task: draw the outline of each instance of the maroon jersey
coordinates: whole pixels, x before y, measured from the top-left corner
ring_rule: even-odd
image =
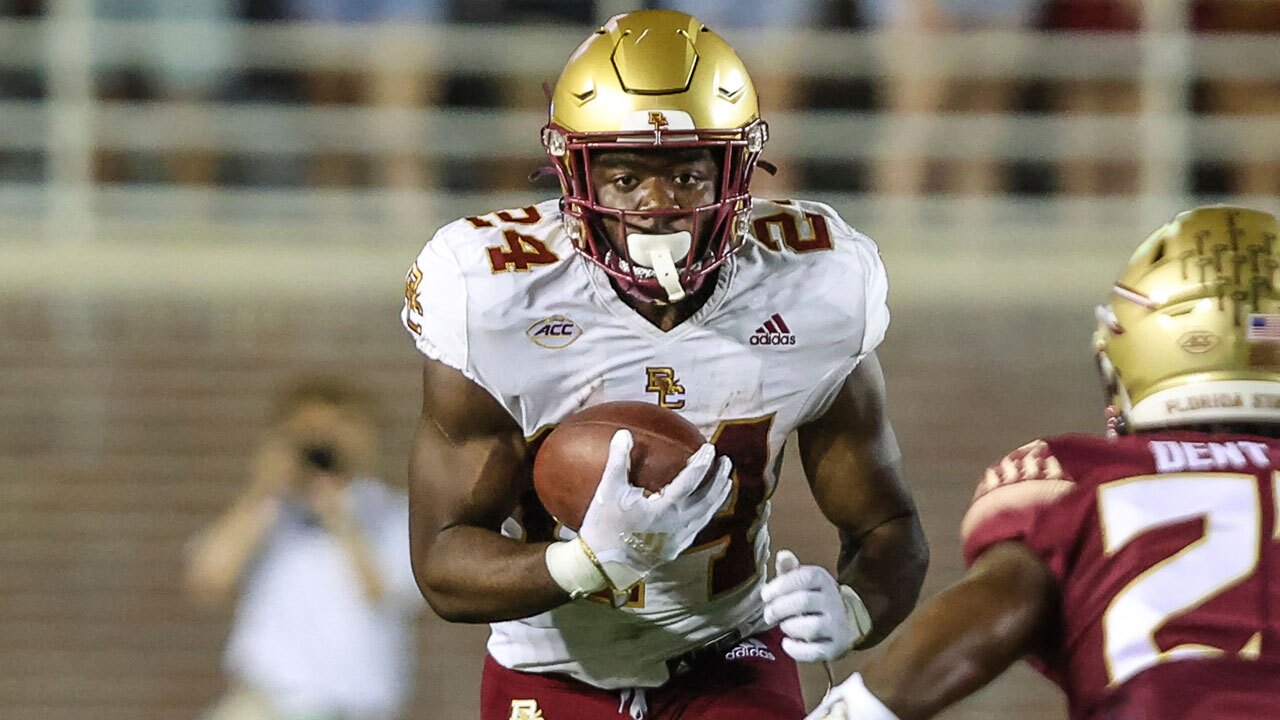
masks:
[[[1171,432],[1113,439],[1079,435],[1037,440],[1011,453],[987,470],[961,528],[968,564],[996,542],[1019,541],[1043,559],[1061,588],[1061,643],[1054,657],[1039,658],[1036,664],[1067,693],[1073,719],[1241,720],[1280,716],[1280,471],[1280,441],[1250,436]]]

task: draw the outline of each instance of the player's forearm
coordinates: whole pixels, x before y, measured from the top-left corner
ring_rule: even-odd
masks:
[[[1043,645],[1054,611],[1053,586],[1044,570],[1017,555],[1025,549],[994,548],[961,582],[935,597],[912,616],[878,656],[861,671],[867,688],[902,720],[924,720],[988,684],[1020,658]]]
[[[524,618],[555,608],[569,600],[569,596],[551,576],[546,564],[546,543],[525,543],[482,528],[458,525],[441,531],[423,552],[414,552],[413,563],[415,577],[428,603],[439,616],[451,622],[482,623]]]
[[[839,561],[839,580],[853,588],[865,604],[872,620],[872,630],[857,647],[862,648],[873,646],[885,638],[914,609],[928,564],[929,549],[917,515],[913,512],[884,523],[859,538],[849,538],[842,532],[842,549]]]

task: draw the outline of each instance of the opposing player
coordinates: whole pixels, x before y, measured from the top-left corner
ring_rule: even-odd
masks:
[[[985,473],[961,529],[970,570],[962,581],[921,608],[875,660],[829,696],[810,718],[925,719],[991,681],[1019,658],[1028,655],[1067,695],[1072,719],[1240,720],[1275,717],[1280,703],[1280,442],[1280,296],[1275,287],[1277,222],[1270,214],[1241,208],[1213,207],[1187,211],[1149,237],[1134,253],[1108,304],[1099,308],[1095,350],[1110,403],[1107,437],[1076,435],[1037,440],[1009,454]]]
[[[669,11],[645,11],[614,17],[576,50],[557,83],[543,142],[562,184],[563,197],[526,207],[463,219],[441,228],[410,269],[403,320],[424,355],[423,414],[410,467],[412,560],[421,589],[437,613],[451,621],[492,623],[482,690],[483,719],[597,720],[608,717],[798,719],[804,712],[794,659],[821,661],[879,641],[911,610],[928,557],[913,503],[900,478],[898,446],[885,413],[883,379],[874,353],[888,322],[885,273],[875,246],[822,204],[752,200],[747,189],[767,134],[747,70],[723,40],[691,16]],[[529,465],[539,439],[562,418],[583,407],[611,400],[644,400],[681,413],[711,439],[664,492],[646,497],[626,482],[631,437],[615,435],[606,470],[577,536],[554,523],[531,492]],[[785,439],[793,430],[815,499],[842,539],[837,575],[782,554],[783,575],[766,585],[769,507]]]

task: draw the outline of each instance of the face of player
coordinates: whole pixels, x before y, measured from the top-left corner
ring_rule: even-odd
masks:
[[[716,202],[720,176],[719,168],[708,149],[623,151],[602,151],[593,158],[589,177],[598,203],[609,208],[631,211],[676,210],[697,208]],[[693,216],[685,214],[661,217],[627,216],[625,232],[629,233],[662,234],[695,230]],[[604,216],[603,222],[608,233],[608,241],[616,247],[621,238],[619,218]]]

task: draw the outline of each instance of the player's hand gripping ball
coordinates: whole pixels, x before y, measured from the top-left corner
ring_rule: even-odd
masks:
[[[631,456],[630,483],[648,492],[658,492],[684,469],[692,454],[706,442],[698,428],[675,412],[649,403],[626,401],[615,401],[592,406],[566,417],[547,437],[536,453],[533,471],[533,481],[536,492],[544,507],[562,524],[575,531],[579,529],[605,469],[612,438],[619,429],[630,430],[634,443]]]

